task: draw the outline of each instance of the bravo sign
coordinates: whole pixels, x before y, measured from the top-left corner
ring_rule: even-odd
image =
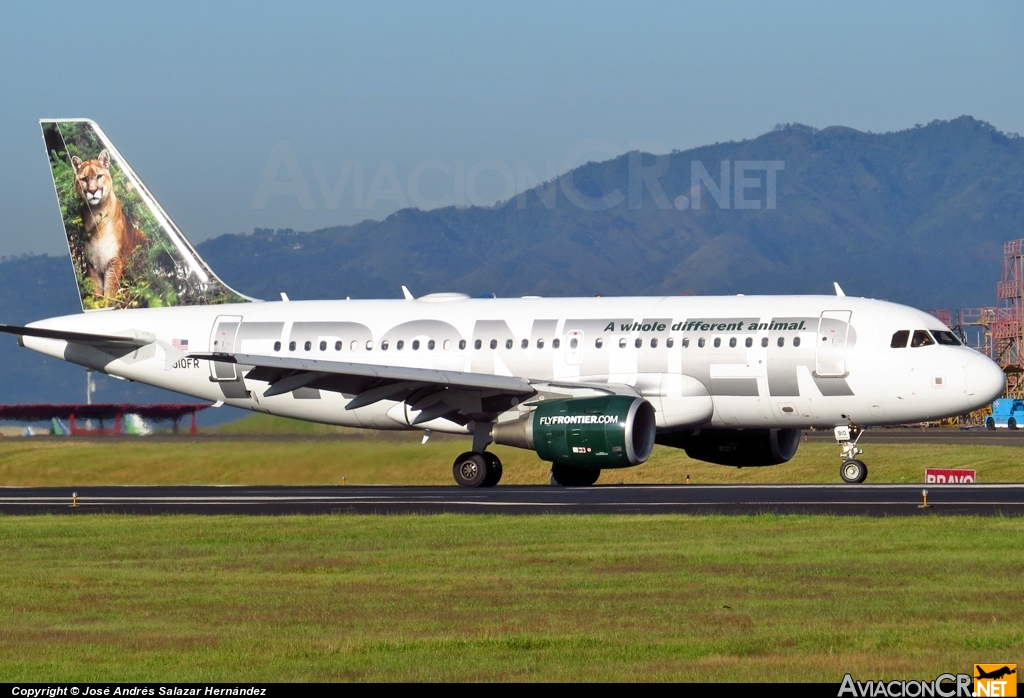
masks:
[[[972,484],[976,482],[976,471],[964,469],[946,469],[926,468],[926,484]]]

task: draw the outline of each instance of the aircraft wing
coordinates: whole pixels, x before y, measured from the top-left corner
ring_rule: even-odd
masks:
[[[338,392],[354,396],[345,409],[356,409],[384,400],[405,402],[411,411],[410,424],[414,425],[442,417],[463,424],[474,419],[488,419],[538,395],[572,397],[580,393],[595,394],[635,393],[631,388],[559,381],[534,381],[527,378],[457,371],[259,355],[214,353],[210,354],[192,354],[194,358],[238,364],[248,379],[270,383],[263,396],[270,397],[306,388]]]
[[[75,332],[34,327],[25,327],[0,324],[0,332],[21,336],[28,336],[61,340],[73,343],[102,347],[127,348],[137,348],[153,343],[157,340],[154,335],[136,330],[129,335],[105,335]]]

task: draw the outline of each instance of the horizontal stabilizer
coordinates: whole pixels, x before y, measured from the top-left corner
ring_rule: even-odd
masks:
[[[156,342],[155,336],[149,333],[134,330],[132,335],[102,335],[32,327],[24,327],[0,324],[0,332],[21,336],[29,336],[50,339],[63,340],[71,343],[95,346],[122,347],[142,347]]]

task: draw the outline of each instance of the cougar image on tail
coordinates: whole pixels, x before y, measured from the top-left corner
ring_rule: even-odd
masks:
[[[108,151],[104,150],[94,159],[84,161],[75,155],[71,160],[75,173],[76,191],[85,204],[83,215],[84,226],[88,239],[85,249],[86,269],[96,288],[96,295],[112,299],[117,296],[122,276],[137,246],[145,241],[145,235],[134,227],[125,214],[115,193],[110,171],[110,159]]]

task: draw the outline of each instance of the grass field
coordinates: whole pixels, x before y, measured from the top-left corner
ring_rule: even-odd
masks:
[[[469,439],[436,438],[421,446],[418,435],[362,433],[340,435],[338,439],[208,441],[184,438],[179,442],[140,439],[96,440],[11,438],[0,440],[0,486],[77,486],[113,484],[365,484],[454,485],[450,466],[456,456],[470,447]],[[774,467],[737,469],[690,460],[681,450],[657,447],[648,462],[636,468],[604,471],[598,483],[682,483],[689,474],[693,483],[767,483],[776,482],[839,483],[838,447],[831,443],[810,442],[802,444],[794,460]],[[1001,446],[968,446],[917,444],[884,444],[867,446],[864,458],[869,467],[869,482],[923,482],[926,466],[974,468],[981,482],[1024,482],[1024,448]],[[531,452],[499,446],[492,448],[504,462],[503,484],[539,484],[548,482],[549,466]]]
[[[995,518],[887,519],[816,517],[556,516],[444,516],[186,517],[0,517],[0,595],[0,681],[561,680],[644,680],[839,681],[846,671],[858,678],[933,678],[942,671],[967,672],[973,662],[1014,662],[1024,656],[1024,589],[1021,585],[1024,520]]]

